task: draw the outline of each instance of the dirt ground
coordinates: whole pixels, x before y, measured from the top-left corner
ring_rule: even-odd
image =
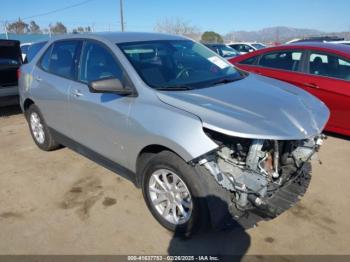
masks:
[[[258,227],[247,230],[235,230],[227,232],[214,232],[198,235],[188,240],[179,239],[159,225],[147,209],[140,192],[132,183],[70,150],[66,148],[48,153],[38,149],[30,136],[25,119],[16,107],[0,109],[0,254],[187,254],[307,254],[350,254],[350,170],[350,139],[330,136],[320,152],[321,166],[315,161],[312,181],[309,190],[300,203],[274,220],[260,223]]]

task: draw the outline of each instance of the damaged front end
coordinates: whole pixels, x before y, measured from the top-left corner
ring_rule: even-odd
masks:
[[[237,220],[250,214],[266,219],[274,218],[295,204],[305,193],[311,177],[311,168],[310,161],[322,144],[326,136],[320,135],[304,140],[271,140],[238,138],[229,136],[213,131],[206,129],[205,132],[211,139],[219,145],[218,149],[197,159],[197,164],[204,167],[215,179],[217,183],[232,195],[230,212]]]

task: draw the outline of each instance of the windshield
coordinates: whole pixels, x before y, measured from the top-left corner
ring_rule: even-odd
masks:
[[[181,88],[191,89],[211,86],[219,82],[230,81],[234,81],[242,78],[242,76],[232,65],[212,51],[200,44],[189,40],[164,40],[160,41],[135,42],[118,44],[119,47],[126,56],[142,79],[151,87],[158,89],[166,88],[170,90],[174,87],[174,90]]]
[[[265,46],[261,44],[255,43],[254,44],[250,44],[255,48],[257,49],[261,49],[265,48]]]

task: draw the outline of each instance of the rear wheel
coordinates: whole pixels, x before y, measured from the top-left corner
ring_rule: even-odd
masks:
[[[26,112],[26,116],[31,134],[34,141],[39,148],[45,151],[49,151],[54,150],[60,147],[60,146],[53,138],[45,122],[39,109],[36,105],[32,104],[28,109]]]
[[[182,235],[188,235],[200,229],[204,229],[207,223],[208,212],[205,199],[201,197],[202,193],[202,189],[198,181],[199,177],[194,168],[190,166],[177,155],[168,151],[163,151],[155,156],[148,162],[143,171],[143,182],[142,187],[145,200],[149,209],[158,222],[166,228]]]

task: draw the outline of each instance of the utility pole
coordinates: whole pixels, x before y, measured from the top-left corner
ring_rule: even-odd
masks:
[[[121,27],[121,31],[124,32],[124,22],[123,7],[123,0],[120,0],[120,13]]]
[[[7,23],[5,20],[4,27],[5,31],[6,39],[9,39],[8,34],[7,27]]]

